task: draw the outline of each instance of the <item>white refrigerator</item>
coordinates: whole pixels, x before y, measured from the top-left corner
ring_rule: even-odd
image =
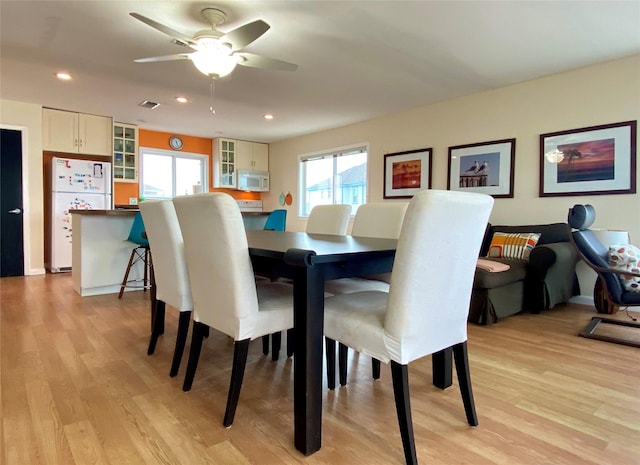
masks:
[[[54,157],[52,161],[52,212],[51,227],[52,231],[50,272],[57,272],[70,271],[72,262],[72,226],[70,209],[111,209],[111,163],[98,161],[60,158]]]

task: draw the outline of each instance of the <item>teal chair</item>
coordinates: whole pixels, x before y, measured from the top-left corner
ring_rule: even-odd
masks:
[[[124,293],[125,288],[130,287],[141,287],[145,290],[150,287],[149,271],[151,265],[151,261],[149,243],[144,233],[145,228],[141,213],[138,211],[134,219],[127,241],[134,245],[130,257],[121,286],[118,298],[121,299]],[[129,281],[129,274],[133,266],[141,260],[144,264],[144,272],[142,286],[138,284],[129,284],[132,283],[137,283],[141,280]]]
[[[263,229],[266,230],[281,231],[285,231],[286,227],[286,221],[287,211],[283,209],[279,209],[271,212],[267,218]]]

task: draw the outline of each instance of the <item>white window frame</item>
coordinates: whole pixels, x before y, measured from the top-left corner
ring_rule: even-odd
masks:
[[[368,202],[369,194],[369,167],[370,163],[369,154],[369,144],[364,142],[355,144],[308,153],[303,154],[298,156],[298,197],[300,200],[298,203],[298,218],[308,218],[308,213],[304,212],[305,205],[306,181],[304,174],[303,165],[306,161],[316,159],[334,157],[332,187],[336,174],[336,162],[338,157],[349,154],[357,150],[361,150],[367,154],[367,164],[365,176],[365,203]],[[331,189],[332,195],[331,204],[335,203],[335,189]],[[352,213],[351,217],[355,216]]]
[[[186,152],[180,152],[147,147],[139,147],[140,176],[139,177],[139,194],[140,198],[144,198],[144,154],[172,157],[172,187],[173,191],[171,197],[151,197],[154,199],[171,199],[177,195],[181,195],[175,192],[176,186],[176,159],[195,159],[203,162],[203,170],[200,182],[202,187],[202,192],[207,192],[209,184],[209,155],[205,154]]]

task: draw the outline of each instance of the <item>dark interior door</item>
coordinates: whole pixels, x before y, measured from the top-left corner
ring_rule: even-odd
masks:
[[[17,130],[0,129],[0,277],[15,276],[24,276],[23,218],[22,171],[22,132]]]

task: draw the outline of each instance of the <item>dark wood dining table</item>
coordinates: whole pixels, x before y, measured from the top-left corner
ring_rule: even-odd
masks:
[[[294,439],[295,447],[306,456],[319,450],[321,446],[322,404],[324,293],[324,280],[388,272],[392,269],[397,241],[388,239],[309,234],[301,232],[260,231],[247,231],[249,251],[255,272],[292,279],[294,287]],[[451,385],[451,352],[443,352],[433,355],[433,383],[443,389]]]

